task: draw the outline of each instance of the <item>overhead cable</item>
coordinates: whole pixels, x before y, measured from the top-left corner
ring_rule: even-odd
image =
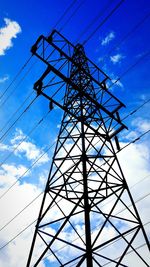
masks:
[[[24,228],[16,235],[5,244],[4,245],[0,247],[0,250],[4,249],[4,248],[10,244],[12,242],[25,231],[37,221],[37,219],[35,220],[28,225]],[[140,200],[135,201],[135,203],[138,201],[140,201],[145,197],[143,196],[144,197]],[[150,222],[147,222],[146,225],[150,223]],[[63,249],[65,247],[64,245]]]
[[[5,228],[12,222],[23,212],[30,206],[35,202],[33,201],[35,201],[45,192],[43,191],[39,194],[30,202],[21,210],[10,220],[3,226],[0,228],[0,232],[1,231]],[[150,174],[146,176],[141,179],[137,182],[133,184],[130,188],[132,188],[136,186],[138,184],[142,182],[146,179],[150,177]],[[145,195],[139,199],[138,198],[138,202],[145,198],[149,195],[149,193]],[[61,199],[57,202],[59,202],[63,199]],[[107,204],[110,202],[105,203]]]
[[[99,19],[109,7],[110,5],[110,3],[111,5],[113,1],[112,0],[108,0],[110,1],[105,5],[103,9],[102,8],[96,17],[94,17],[94,18],[86,27],[80,34],[77,39],[76,42],[76,43],[80,41],[81,37],[83,37],[84,34],[87,33],[88,30],[94,25],[97,20],[99,20]]]
[[[37,98],[37,96],[34,98],[33,99],[29,104],[18,117],[6,131],[0,138],[0,141],[4,139],[4,136],[5,138],[8,134],[8,133],[13,127],[20,119],[31,106],[35,101]]]
[[[100,27],[104,25],[107,20],[116,12],[123,3],[125,0],[121,0],[111,11],[103,20],[101,23],[100,21],[100,23],[96,28],[87,38],[83,43],[84,46],[94,35],[99,29]]]
[[[77,1],[78,0],[73,0],[69,6],[68,6],[64,12],[60,17],[54,26],[54,28],[56,28],[66,15]]]
[[[81,0],[79,4],[73,12],[66,21],[61,27],[59,30],[60,31],[62,31],[72,18],[80,8],[83,4],[85,1],[85,0],[82,1]]]
[[[4,96],[9,89],[16,80],[21,73],[27,65],[31,59],[33,55],[32,54],[29,58],[23,65],[18,72],[9,85],[0,96],[0,99]]]
[[[2,166],[6,161],[19,147],[22,143],[26,141],[35,130],[46,118],[50,112],[50,109],[46,114],[46,115],[41,118],[33,127],[25,137],[23,137],[17,145],[18,146],[15,146],[13,150],[6,156],[4,160],[0,163],[0,167],[2,167]]]
[[[43,154],[40,155],[31,165],[22,175],[17,178],[19,179],[16,179],[16,181],[3,193],[0,197],[1,200],[11,189],[11,188],[15,186],[20,179],[21,181],[21,178],[25,176],[28,171],[32,169],[35,164],[48,152],[55,144],[56,142],[53,143],[53,144],[47,147],[43,153]]]
[[[150,12],[144,16],[145,17],[141,19],[125,36],[123,36],[123,38],[108,51],[107,55],[105,55],[102,59],[102,60],[106,60],[104,59],[109,56],[116,48],[120,47],[120,46],[124,41],[128,39],[128,37],[132,35],[146,20],[150,17]]]

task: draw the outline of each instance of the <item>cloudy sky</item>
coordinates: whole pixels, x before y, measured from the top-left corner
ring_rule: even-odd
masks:
[[[74,1],[69,12],[65,12],[72,1],[67,0],[43,1],[17,1],[6,0],[0,3],[0,94],[0,161],[0,212],[1,216],[0,225],[0,267],[8,267],[25,266],[34,230],[34,222],[37,218],[42,196],[48,173],[63,112],[57,108],[48,114],[48,102],[41,97],[36,99],[29,108],[27,108],[35,97],[33,90],[33,84],[38,79],[41,66],[37,59],[32,57],[28,64],[24,65],[31,56],[30,49],[40,34],[47,36],[51,31],[55,27],[75,45],[77,41],[81,43],[89,39],[85,44],[86,55],[97,64],[114,82],[119,79],[110,89],[127,107],[121,110],[122,119],[150,99],[150,94],[149,90],[150,84],[149,72],[150,66],[149,36],[150,18],[150,0],[125,0],[120,7],[101,27],[97,28],[119,1],[80,0]],[[149,133],[118,154],[123,170],[144,224],[149,223],[148,210],[150,187],[150,166],[149,162],[150,156]],[[124,121],[128,128],[121,133],[119,137],[122,147],[150,129],[150,101],[141,107],[138,111],[129,116]],[[149,225],[145,225],[145,230],[149,235]],[[47,263],[43,262],[41,266],[46,267]],[[26,231],[21,232],[27,227]]]

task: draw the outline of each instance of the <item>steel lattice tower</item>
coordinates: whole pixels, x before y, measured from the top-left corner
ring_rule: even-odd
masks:
[[[149,243],[143,226],[117,158],[117,151],[120,149],[117,134],[125,127],[121,121],[119,115],[119,111],[124,105],[107,89],[106,82],[110,78],[86,57],[83,46],[78,44],[74,46],[59,33],[54,30],[51,35],[47,38],[40,36],[31,50],[47,67],[46,71],[42,75],[39,80],[35,83],[34,87],[38,95],[42,95],[49,100],[51,109],[56,105],[63,109],[64,113],[51,166],[45,191],[39,215],[28,260],[27,267],[32,266],[44,266],[42,263],[45,259],[45,266],[64,266],[68,267],[75,266],[97,267],[98,266],[117,266],[140,267],[149,266],[150,262],[149,257]],[[137,249],[141,242],[145,242],[146,246],[142,249]]]

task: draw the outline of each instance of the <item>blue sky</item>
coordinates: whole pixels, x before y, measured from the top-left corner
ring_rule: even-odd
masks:
[[[99,66],[114,81],[118,78],[136,62],[141,59],[140,63],[130,70],[118,83],[110,89],[126,106],[121,112],[122,118],[150,98],[150,80],[149,76],[150,62],[150,54],[142,59],[145,54],[149,52],[150,37],[149,33],[150,23],[150,0],[126,0],[110,18],[93,36],[85,45],[85,49],[87,56]],[[0,100],[0,139],[0,159],[2,163],[0,169],[0,196],[20,177],[47,148],[55,142],[59,128],[62,112],[56,108],[50,113],[33,133],[29,137],[29,132],[48,111],[48,102],[40,96],[31,107],[14,126],[5,138],[1,138],[19,115],[35,96],[33,85],[40,75],[41,67],[40,62],[33,58]],[[70,4],[70,0],[40,1],[20,1],[1,1],[0,8],[0,97],[10,84],[16,74],[31,55],[30,49],[40,34],[48,35],[54,27],[63,13]],[[58,31],[62,28],[61,33],[68,39],[75,44],[78,37],[80,43],[84,42],[100,23],[109,13],[119,1],[78,0],[57,26]],[[41,162],[24,176],[8,194],[0,200],[0,206],[2,217],[0,228],[12,218],[43,190],[51,160],[54,146],[44,156]],[[130,186],[150,174],[149,159],[149,134],[141,140],[120,154],[120,160]],[[142,133],[150,129],[150,103],[146,103],[143,108],[128,118],[125,122],[129,130],[120,134],[121,145],[125,145]],[[24,266],[28,251],[23,252],[24,245],[29,246],[33,233],[32,229],[7,247],[0,251],[0,266],[17,267],[14,255],[17,250],[20,266]],[[0,247],[6,243],[27,225],[36,218],[40,202],[40,198],[26,214],[22,215],[0,233]],[[135,199],[148,193],[148,178],[134,188],[133,193]],[[138,204],[144,222],[148,222],[148,197]],[[31,96],[22,108],[15,115],[14,113],[28,96],[32,92]],[[122,42],[120,41],[137,26],[140,22],[142,24]],[[89,28],[90,24],[98,15],[99,19]],[[68,18],[77,8],[77,10],[67,24]],[[23,140],[22,144],[14,151],[15,147]],[[20,82],[29,69],[31,69],[24,79]],[[9,120],[10,121],[5,128],[1,130]],[[11,153],[10,157],[5,161],[6,157]],[[86,34],[81,35],[86,28]]]

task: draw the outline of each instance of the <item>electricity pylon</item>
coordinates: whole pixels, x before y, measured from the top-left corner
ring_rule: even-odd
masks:
[[[38,95],[42,95],[50,101],[50,110],[57,106],[61,108],[64,112],[48,178],[42,203],[37,222],[29,256],[27,266],[58,266],[75,267],[84,266],[88,267],[107,266],[142,267],[150,265],[148,239],[119,163],[117,153],[120,147],[117,135],[125,127],[119,116],[119,110],[124,106],[107,88],[108,76],[86,57],[83,46],[78,43],[75,47],[57,31],[53,31],[49,37],[40,36],[31,50],[47,67],[45,71],[34,85]],[[144,241],[144,250],[142,245]]]

